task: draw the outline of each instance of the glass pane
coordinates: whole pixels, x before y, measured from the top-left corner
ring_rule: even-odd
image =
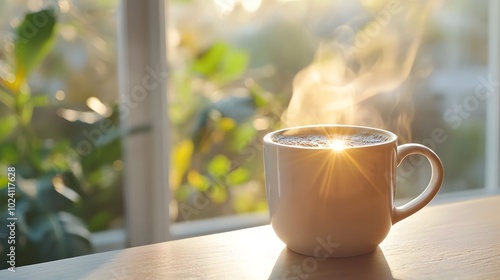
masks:
[[[488,1],[473,3],[469,1],[445,1],[431,16],[427,24],[424,38],[415,65],[428,65],[424,77],[413,81],[413,102],[415,110],[412,125],[413,141],[423,144],[433,149],[442,159],[445,170],[445,180],[440,193],[444,193],[479,188],[484,188],[485,139],[486,107],[489,97],[493,92],[493,87],[498,85],[488,71]],[[430,175],[428,164],[417,157],[412,157],[399,168],[398,197],[414,197],[424,189]]]
[[[400,143],[418,142],[433,148],[444,161],[446,177],[442,192],[483,187],[484,137],[485,106],[488,86],[479,89],[488,78],[486,70],[487,56],[487,2],[453,1],[413,1],[409,2],[387,1],[296,1],[225,0],[201,1],[171,1],[168,13],[168,61],[170,66],[169,117],[172,124],[172,157],[170,185],[174,198],[171,203],[171,221],[183,221],[248,212],[266,211],[262,156],[262,138],[265,133],[286,126],[321,123],[342,123],[379,127],[398,133]],[[417,157],[410,157],[399,169],[397,197],[413,197],[422,191],[430,176],[428,164]]]
[[[0,171],[0,218],[3,222],[7,213],[7,167],[14,167],[16,175],[15,188],[16,207],[15,215],[18,219],[16,248],[17,266],[90,253],[93,249],[90,243],[90,232],[94,232],[123,227],[123,203],[121,177],[122,166],[117,103],[118,98],[116,56],[116,17],[118,1],[22,1],[9,0],[0,2]],[[7,246],[4,236],[6,228],[1,228],[2,246]],[[0,268],[4,268],[6,254],[2,254]]]

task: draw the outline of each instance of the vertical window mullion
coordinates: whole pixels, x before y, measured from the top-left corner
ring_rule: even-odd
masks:
[[[499,141],[500,143],[500,102],[499,93],[500,71],[500,1],[494,0],[489,0],[488,29],[488,72],[491,76],[491,80],[495,85],[493,86],[494,90],[490,94],[487,106],[486,133],[486,150],[485,187],[488,192],[497,192],[500,188],[499,180],[500,154]]]
[[[118,45],[118,65],[120,96],[121,124],[123,133],[124,171],[124,188],[126,219],[127,246],[136,246],[169,240],[169,214],[168,159],[167,122],[165,89],[166,85],[166,74],[164,21],[165,13],[163,0],[154,1],[122,0],[120,11]],[[149,128],[144,132],[129,134],[135,129],[145,128]]]

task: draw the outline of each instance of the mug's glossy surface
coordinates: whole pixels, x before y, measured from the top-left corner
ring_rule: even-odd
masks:
[[[264,148],[266,183],[266,188],[272,227],[280,239],[293,251],[318,258],[356,256],[374,251],[386,236],[393,224],[421,209],[433,198],[440,188],[443,177],[443,169],[439,158],[427,147],[416,144],[407,144],[397,147],[397,136],[390,132],[378,129],[363,127],[335,125],[321,125],[292,128],[272,132],[264,137]],[[425,156],[431,161],[432,175],[431,181],[424,192],[417,198],[402,207],[394,207],[393,203],[396,179],[396,167],[407,155],[417,153]],[[388,140],[382,143],[364,146],[339,148],[290,146],[274,142],[271,137],[284,131],[300,134],[313,134],[319,131],[326,134],[374,133],[386,136]]]

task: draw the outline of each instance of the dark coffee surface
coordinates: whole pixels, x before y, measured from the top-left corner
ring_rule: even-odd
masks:
[[[314,147],[353,147],[364,146],[383,143],[388,141],[390,137],[380,134],[364,132],[352,134],[316,135],[311,134],[305,135],[285,135],[281,134],[273,136],[272,140],[277,143],[291,146]]]

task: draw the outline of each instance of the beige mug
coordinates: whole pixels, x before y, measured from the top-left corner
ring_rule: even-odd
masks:
[[[392,225],[418,211],[430,202],[439,190],[443,180],[443,166],[438,156],[431,149],[419,144],[409,144],[397,145],[397,136],[389,131],[366,127],[342,125],[312,125],[308,126],[288,128],[269,133],[264,138],[264,152],[266,188],[272,227],[279,238],[292,250],[299,253],[320,258],[357,256],[374,251],[387,235]],[[410,154],[419,154],[425,156],[430,162],[432,173],[429,184],[419,196],[408,203],[399,207],[393,206],[396,184],[396,167]],[[275,138],[278,135],[325,135],[329,137],[336,135],[377,135],[385,139],[381,142],[367,145],[339,147],[335,145],[327,147],[308,147],[278,143]]]

